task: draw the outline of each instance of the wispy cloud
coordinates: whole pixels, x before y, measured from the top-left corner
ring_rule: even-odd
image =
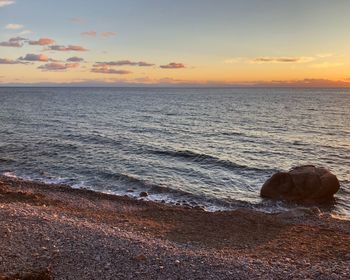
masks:
[[[246,60],[246,58],[241,57],[237,57],[235,58],[227,59],[223,62],[226,64],[234,64],[242,62],[245,62]]]
[[[263,64],[282,63],[307,63],[315,60],[319,57],[315,56],[293,56],[291,57],[287,56],[279,57],[263,56],[261,57],[252,58],[242,57],[236,57],[224,60],[224,63],[227,64],[247,63],[252,64]]]
[[[160,68],[167,69],[178,69],[187,67],[182,63],[178,63],[172,62],[166,65],[161,65]]]
[[[134,66],[145,67],[154,66],[154,64],[141,61],[137,62],[135,62],[128,60],[122,60],[118,61],[102,62],[96,62],[94,66],[95,67],[115,66]]]
[[[350,82],[340,80],[318,79],[308,78],[310,79],[294,80],[282,80],[263,82],[257,82],[252,85],[255,86],[263,86],[282,87],[317,87],[315,88],[324,87],[350,87]]]
[[[311,65],[309,66],[312,68],[328,68],[339,67],[344,65],[344,63],[336,62],[321,62],[323,63],[319,63]]]
[[[86,22],[86,20],[82,18],[78,17],[72,17],[74,18],[70,18],[69,21],[76,24],[85,24]]]
[[[85,31],[87,32],[82,32],[81,35],[83,36],[92,37],[96,37],[97,36],[97,32],[95,31]]]
[[[25,35],[31,34],[34,32],[31,30],[27,29],[25,30],[24,30],[18,33],[18,35],[22,36]]]
[[[314,58],[312,57],[258,57],[252,60],[251,59],[251,63],[255,63],[259,64],[266,63],[306,63],[314,60]]]
[[[49,58],[44,54],[27,54],[23,57],[18,58],[18,60],[27,61],[32,61],[32,62],[36,61],[45,62],[49,61]]]
[[[0,46],[7,47],[14,47],[19,48],[23,46],[23,42],[27,39],[20,37],[15,37],[11,38],[7,41],[0,42]]]
[[[84,59],[79,57],[73,56],[75,57],[71,57],[67,59],[67,62],[83,62],[84,60]]]
[[[0,7],[2,7],[10,5],[15,3],[15,1],[11,0],[0,0]]]
[[[131,71],[123,70],[112,69],[107,67],[95,67],[91,69],[91,72],[97,73],[108,74],[115,74],[122,75],[129,74],[133,73]]]
[[[29,45],[41,45],[39,46],[51,45],[55,44],[55,41],[53,39],[49,38],[40,38],[39,40],[35,41],[28,41]]]
[[[48,46],[48,50],[59,51],[80,51],[78,52],[88,51],[87,49],[81,46],[73,45],[66,46],[60,45],[51,45],[53,46]]]
[[[97,31],[92,30],[90,31],[86,31],[81,33],[82,36],[91,37],[97,37],[99,35],[104,38],[108,38],[111,37],[116,36],[116,33],[114,32],[102,32],[98,33]]]
[[[24,26],[20,24],[10,23],[9,25],[8,23],[5,27],[5,29],[14,30],[23,29],[24,27]]]
[[[316,57],[322,58],[326,58],[334,56],[334,54],[332,53],[319,53],[321,54],[317,54]]]
[[[100,33],[102,37],[107,38],[116,36],[116,33],[115,32],[111,32],[105,31],[107,32],[102,32]]]
[[[40,69],[43,71],[64,71],[71,68],[75,68],[79,67],[79,63],[65,63],[51,62],[53,63],[49,63],[39,66],[38,69]]]
[[[0,58],[0,64],[10,64],[8,65],[17,64],[24,64],[23,62],[16,60],[9,59],[5,58]]]

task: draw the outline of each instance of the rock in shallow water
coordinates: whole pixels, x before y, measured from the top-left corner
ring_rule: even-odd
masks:
[[[142,192],[138,195],[141,197],[147,197],[148,195],[148,193],[146,192]]]
[[[340,186],[337,177],[328,170],[324,168],[309,165],[305,166],[300,166],[294,168],[288,172],[279,172],[275,174],[263,184],[260,194],[262,197],[282,200],[312,203],[312,202],[319,203],[330,201],[333,199],[333,195],[339,190]]]

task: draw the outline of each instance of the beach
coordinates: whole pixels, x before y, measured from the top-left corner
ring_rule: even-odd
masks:
[[[135,280],[245,280],[306,279],[325,280],[350,279],[350,54],[348,33],[350,1],[279,1],[275,0],[165,1],[136,0],[132,1],[44,1],[0,0],[0,242],[0,280]]]
[[[190,207],[176,206],[95,192],[88,190],[76,189],[63,185],[50,185],[0,176],[0,279],[308,279],[350,279],[350,221],[339,219],[328,214],[322,214],[316,208],[296,209],[282,213],[269,214],[246,209],[222,212],[208,212]]]

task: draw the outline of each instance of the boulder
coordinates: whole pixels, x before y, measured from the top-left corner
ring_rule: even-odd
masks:
[[[138,195],[141,197],[147,197],[148,195],[148,193],[146,192],[142,192]]]
[[[304,166],[299,166],[292,169],[288,172],[280,172],[276,173],[263,184],[260,194],[263,197],[272,199],[311,203],[321,203],[330,201],[333,199],[333,195],[339,190],[340,186],[339,182],[336,176],[326,169],[321,167],[316,167],[312,165],[308,165]]]

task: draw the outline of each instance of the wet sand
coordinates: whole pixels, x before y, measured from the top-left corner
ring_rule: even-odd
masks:
[[[67,186],[41,184],[0,176],[0,279],[308,279],[350,279],[350,221],[336,219],[327,214],[321,214],[315,209],[302,211],[298,210],[280,214],[266,214],[247,209],[241,209],[233,211],[209,213],[198,209],[192,209],[98,193],[91,191],[73,189]]]

